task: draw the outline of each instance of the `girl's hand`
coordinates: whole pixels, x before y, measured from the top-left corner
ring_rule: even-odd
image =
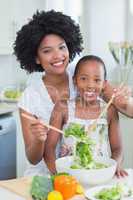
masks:
[[[45,141],[47,138],[48,128],[43,125],[41,120],[39,119],[34,119],[36,120],[32,121],[30,127],[32,135],[34,136],[36,140],[41,141]]]
[[[118,178],[124,177],[129,175],[128,174],[125,170],[121,168],[122,167],[118,165],[120,164],[117,165],[116,173],[115,173],[117,177]]]
[[[61,147],[60,156],[62,157],[67,156],[72,154],[72,150],[71,147],[67,146],[69,145],[63,144]]]

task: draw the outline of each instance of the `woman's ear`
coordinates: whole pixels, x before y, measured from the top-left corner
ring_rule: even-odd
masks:
[[[35,60],[36,62],[36,64],[40,64],[40,61],[37,56]]]
[[[74,76],[72,77],[73,79],[74,88],[76,85],[76,80]]]

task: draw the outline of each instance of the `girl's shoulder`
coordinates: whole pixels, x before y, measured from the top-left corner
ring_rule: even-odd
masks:
[[[113,118],[113,120],[118,119],[119,119],[118,112],[116,108],[113,104],[111,104],[108,109],[107,113],[108,121],[112,120]]]

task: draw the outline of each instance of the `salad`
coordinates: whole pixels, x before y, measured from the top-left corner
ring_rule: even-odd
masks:
[[[93,149],[95,145],[94,141],[86,134],[85,127],[79,124],[73,123],[71,123],[69,127],[66,129],[65,130],[65,137],[67,137],[72,136],[76,141],[75,146],[74,144],[73,150],[74,162],[71,167],[73,169],[83,169],[81,168],[88,169],[99,169],[108,167],[108,165],[104,165],[106,164],[96,162],[93,155]]]
[[[118,184],[110,188],[105,188],[100,191],[99,192],[95,194],[95,198],[101,200],[119,200],[125,197],[133,197],[133,188],[130,187],[126,185],[120,184]]]

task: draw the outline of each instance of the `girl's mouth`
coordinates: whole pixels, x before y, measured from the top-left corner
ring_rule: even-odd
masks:
[[[95,91],[90,91],[92,92],[87,91],[85,92],[84,93],[85,96],[90,98],[91,97],[97,96],[96,95]]]

